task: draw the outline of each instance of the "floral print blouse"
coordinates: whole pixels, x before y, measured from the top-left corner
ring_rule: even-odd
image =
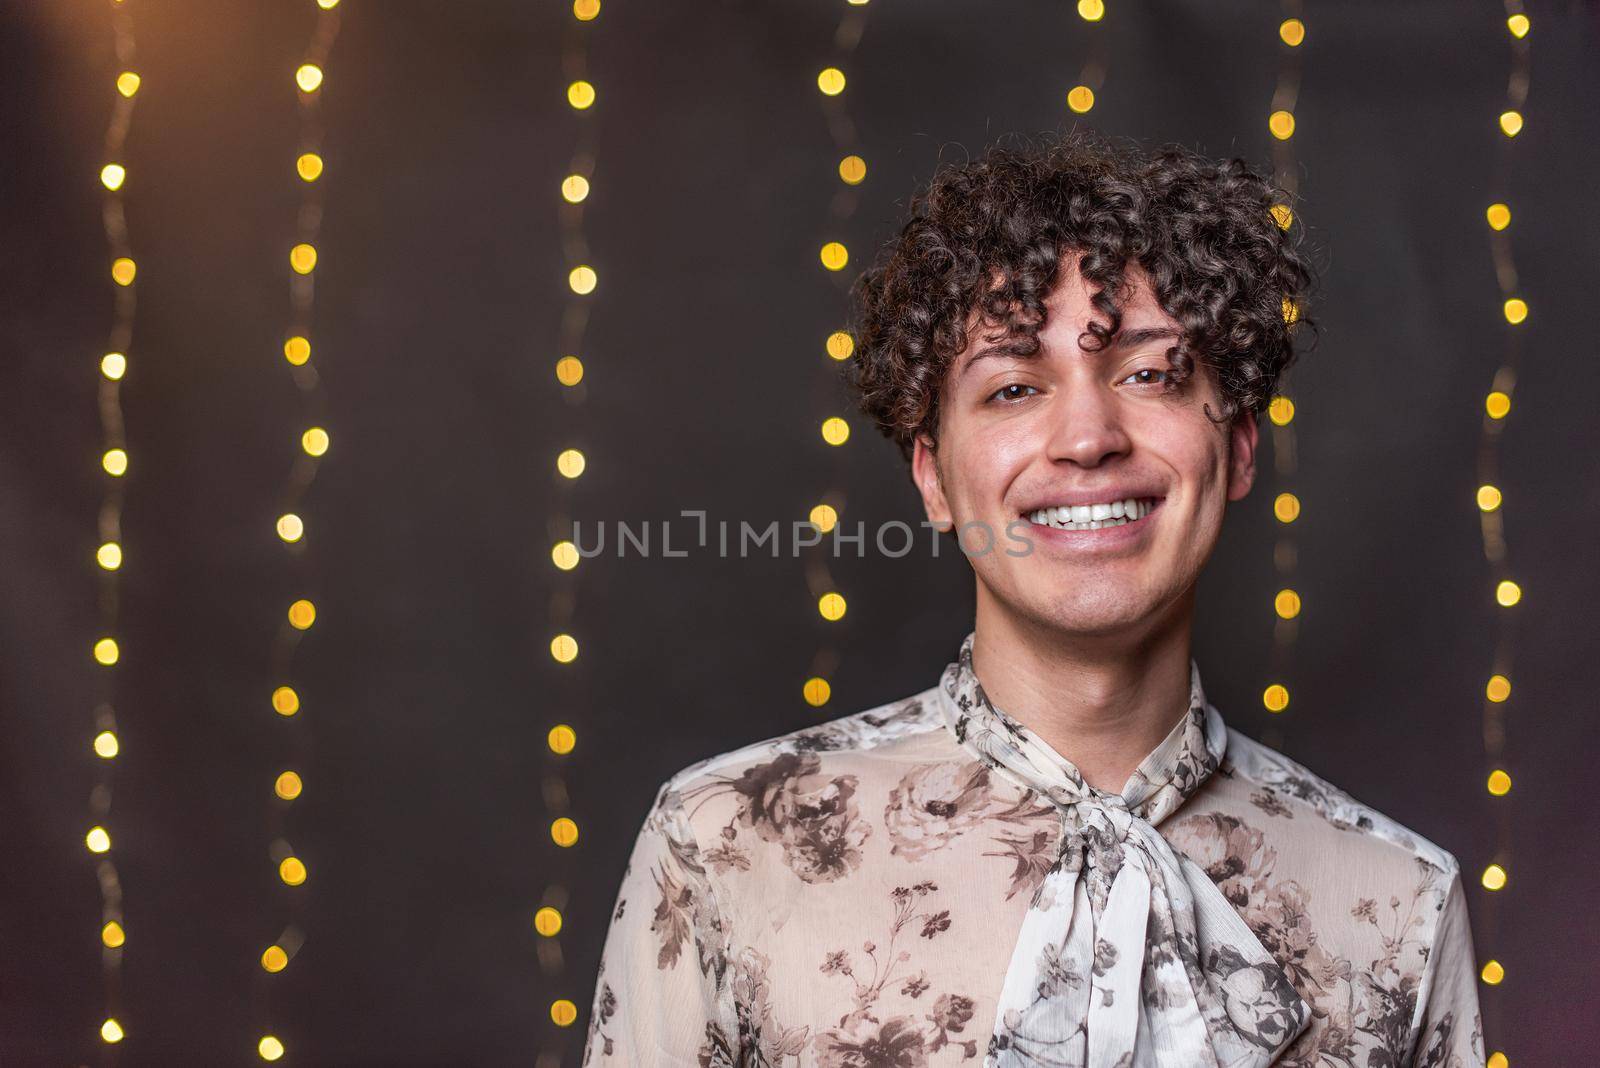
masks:
[[[1480,1068],[1486,1063],[1462,875],[1454,856],[1227,725],[1205,697],[1193,659],[1188,708],[1117,794],[1088,786],[1072,763],[988,700],[972,669],[970,633],[936,685],[914,696],[717,755],[683,769],[661,786],[636,838],[610,920],[584,1045],[583,1065],[816,1066],[820,1068],[917,1068],[956,1065],[1057,1068],[1249,1068],[1266,1064],[1359,1068]]]

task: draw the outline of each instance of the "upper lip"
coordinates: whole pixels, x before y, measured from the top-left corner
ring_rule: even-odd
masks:
[[[1028,515],[1045,508],[1086,505],[1132,499],[1162,499],[1165,495],[1154,488],[1123,485],[1099,489],[1064,490],[1048,496],[1040,496],[1036,502],[1024,508],[1021,514]]]

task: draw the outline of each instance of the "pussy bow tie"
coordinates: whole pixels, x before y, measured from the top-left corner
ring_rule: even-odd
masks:
[[[1132,774],[1120,794],[1087,785],[1076,767],[1028,728],[991,705],[972,669],[972,633],[941,677],[942,712],[958,743],[1005,778],[1053,802],[1063,813],[1059,857],[1034,895],[1002,987],[985,1068],[1200,1068],[1250,1068],[1268,1064],[1310,1024],[1310,1008],[1242,918],[1199,866],[1172,848],[1154,826],[1180,806],[1218,766],[1227,742],[1221,714],[1205,700],[1195,660],[1191,659],[1188,711]]]

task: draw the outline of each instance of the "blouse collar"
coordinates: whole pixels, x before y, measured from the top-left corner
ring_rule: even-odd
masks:
[[[1226,728],[1220,713],[1206,701],[1197,662],[1191,657],[1187,708],[1162,741],[1139,763],[1119,793],[1110,793],[1087,784],[1078,768],[1029,728],[995,706],[989,700],[972,667],[974,631],[964,638],[957,657],[944,671],[939,688],[945,699],[939,701],[945,724],[959,744],[1024,788],[1033,790],[1065,807],[1086,800],[1125,810],[1154,826],[1184,803],[1218,767],[1226,747]]]

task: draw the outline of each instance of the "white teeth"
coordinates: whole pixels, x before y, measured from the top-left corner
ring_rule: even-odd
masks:
[[[1091,530],[1138,521],[1148,515],[1154,506],[1154,499],[1127,499],[1090,505],[1060,506],[1039,509],[1029,516],[1031,522],[1066,530]]]

